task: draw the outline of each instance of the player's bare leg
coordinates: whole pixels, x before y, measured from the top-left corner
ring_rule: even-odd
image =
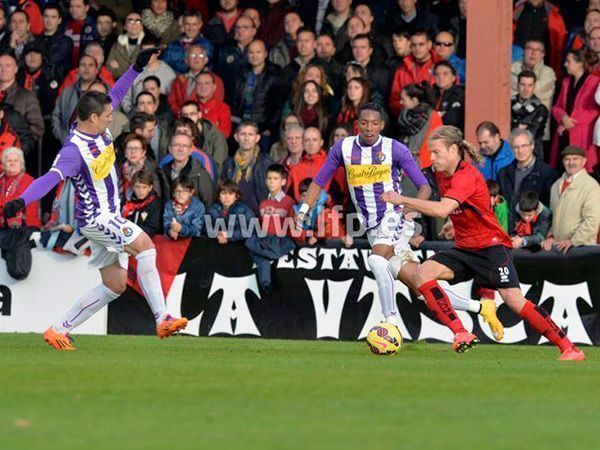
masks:
[[[125,251],[135,257],[138,263],[137,270],[138,280],[141,288],[153,314],[156,322],[157,335],[162,339],[169,337],[174,333],[186,327],[188,322],[186,318],[176,318],[166,313],[166,306],[160,278],[156,265],[156,250],[154,244],[150,238],[146,233],[141,233],[133,242],[125,247]]]
[[[559,328],[544,309],[534,304],[525,298],[519,288],[497,289],[507,306],[530,324],[536,331],[544,336],[551,342],[558,347],[561,352],[559,359],[565,361],[570,360],[581,361],[585,360],[585,356],[583,352],[576,347],[568,338],[562,329]]]
[[[462,353],[467,351],[478,343],[478,339],[474,334],[467,332],[452,306],[450,300],[445,292],[438,284],[437,280],[450,280],[454,278],[454,272],[447,267],[433,260],[428,260],[418,266],[413,278],[413,282],[419,293],[425,298],[425,302],[427,306],[434,314],[438,321],[447,326],[455,334],[453,348],[457,353]]]
[[[448,289],[444,289],[454,309],[456,310],[472,312],[481,315],[484,320],[488,324],[495,339],[499,341],[503,339],[503,326],[496,314],[497,310],[494,300],[483,300],[479,301],[463,297]],[[395,256],[389,261],[391,274],[397,274],[396,278],[416,293],[417,297],[422,300],[425,300],[414,284],[413,279],[418,267],[418,263],[411,261],[402,264],[402,256]]]

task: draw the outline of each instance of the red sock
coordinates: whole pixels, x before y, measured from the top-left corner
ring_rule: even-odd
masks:
[[[524,319],[539,333],[545,337],[562,351],[564,351],[574,346],[568,338],[565,333],[551,318],[545,309],[535,305],[531,301],[527,300],[520,313],[520,317]]]
[[[424,296],[426,305],[434,314],[437,320],[448,327],[455,334],[462,332],[467,332],[453,308],[449,299],[443,290],[439,285],[436,280],[431,280],[418,288],[419,293]]]

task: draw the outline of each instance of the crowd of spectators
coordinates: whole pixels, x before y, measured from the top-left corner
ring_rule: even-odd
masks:
[[[325,162],[330,145],[357,132],[358,109],[369,100],[381,103],[387,112],[384,134],[405,143],[436,191],[426,137],[444,123],[464,130],[468,2],[476,0],[244,0],[131,0],[5,0],[0,8],[0,151],[3,166],[0,181],[1,203],[15,197],[32,179],[48,169],[75,121],[77,100],[88,90],[107,92],[143,49],[162,46],[160,60],[147,65],[114,114],[110,130],[117,150],[123,214],[143,227],[150,235],[161,233],[173,239],[203,236],[219,220],[234,225],[211,236],[221,244],[243,240],[240,225],[258,219],[268,234],[245,241],[259,269],[262,285],[269,285],[265,263],[299,243],[312,245],[330,237],[352,246],[340,214],[352,212],[344,172],[340,170],[310,213],[303,235],[292,238],[278,219],[292,216],[310,181]],[[511,79],[511,134],[503,137],[492,116],[475,129],[484,161],[480,169],[489,182],[490,203],[517,248],[567,251],[571,247],[598,243],[600,216],[599,158],[600,132],[600,0],[517,0],[514,7]],[[73,220],[73,192],[68,182],[60,186],[53,197],[18,219],[30,230],[41,227],[51,245],[58,246],[78,231]],[[417,247],[425,240],[452,239],[452,224],[421,218],[423,232],[411,241]],[[15,225],[1,223],[0,246],[7,261],[16,254],[5,253],[4,233]],[[13,261],[10,275],[24,277]],[[4,161],[19,159],[19,169]],[[50,237],[54,232],[68,235],[58,239]],[[469,101],[485,102],[484,96]]]

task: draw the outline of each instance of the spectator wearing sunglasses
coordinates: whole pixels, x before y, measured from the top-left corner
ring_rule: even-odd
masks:
[[[456,38],[452,33],[447,31],[441,31],[435,36],[434,45],[434,50],[440,58],[442,60],[448,61],[454,68],[458,77],[458,82],[461,84],[465,84],[466,74],[466,67],[465,60],[456,55],[456,46],[455,48]]]

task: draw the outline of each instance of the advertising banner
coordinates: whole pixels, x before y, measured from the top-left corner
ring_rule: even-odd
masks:
[[[364,338],[370,327],[381,320],[377,286],[368,266],[367,260],[370,250],[365,242],[350,249],[330,246],[298,248],[272,264],[273,284],[271,293],[265,294],[259,290],[251,258],[243,244],[219,245],[215,240],[200,239],[192,241],[185,255],[159,252],[162,267],[180,267],[168,285],[167,309],[174,315],[183,315],[191,319],[185,333],[198,336],[251,336],[288,339],[330,339],[353,340]],[[515,262],[526,297],[545,308],[575,343],[600,346],[600,280],[597,273],[600,262],[600,247],[588,247],[570,251],[568,258],[562,254],[515,252]],[[422,339],[451,342],[451,332],[435,321],[423,303],[401,283],[397,282],[397,303],[402,319],[400,330],[406,340]],[[154,324],[149,310],[141,295],[130,287],[123,296],[108,306],[108,333],[154,334]],[[506,328],[502,344],[541,344],[546,342],[505,306],[500,305],[499,316]],[[472,330],[485,342],[494,342],[490,330],[476,314],[458,312],[468,330]],[[470,281],[450,287],[456,292],[466,297],[474,297],[474,284]],[[416,252],[421,260],[435,253],[436,247],[432,245]]]

